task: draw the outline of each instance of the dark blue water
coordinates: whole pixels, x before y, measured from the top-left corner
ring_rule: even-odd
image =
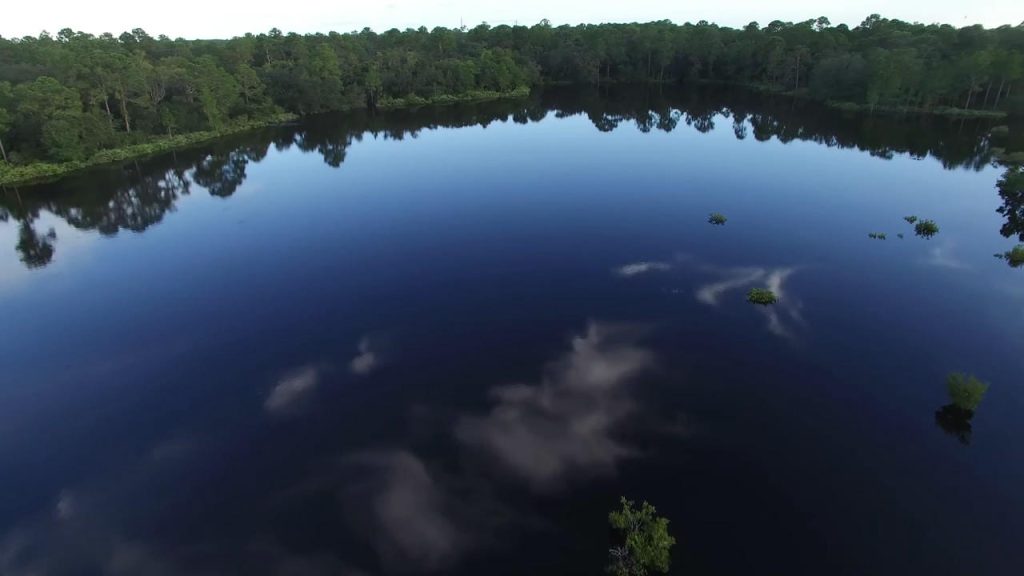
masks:
[[[987,122],[846,116],[801,103],[743,94],[623,91],[537,94],[531,100],[385,114],[324,117],[34,187],[3,190],[0,243],[0,574],[599,574],[610,546],[607,515],[621,496],[650,501],[671,523],[674,574],[1020,574],[1024,568],[1024,272],[992,256],[1016,244],[1005,236]],[[939,426],[949,372],[969,372],[992,385],[972,420]],[[902,218],[912,214],[938,222],[940,234],[924,240]],[[745,302],[751,287],[772,287],[781,299],[769,308]],[[710,211],[728,215],[725,227],[706,223]]]

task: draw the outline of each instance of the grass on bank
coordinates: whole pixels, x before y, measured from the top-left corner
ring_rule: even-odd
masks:
[[[85,168],[147,156],[187,147],[230,135],[250,130],[284,123],[298,119],[298,114],[282,113],[261,119],[236,122],[222,129],[187,133],[155,138],[149,142],[99,151],[87,160],[57,163],[39,162],[23,165],[11,165],[0,161],[0,185],[10,185],[28,183],[56,178]],[[523,86],[507,92],[487,91],[473,91],[458,95],[442,95],[430,98],[415,96],[400,98],[384,98],[378,104],[378,108],[391,109],[432,105],[442,105],[510,98],[524,98],[530,95],[530,88]]]
[[[702,80],[701,83],[725,85],[745,88],[756,92],[786,96],[819,102],[831,108],[845,112],[851,112],[888,115],[899,114],[914,114],[933,115],[957,118],[970,118],[1001,119],[1009,117],[1008,112],[997,110],[986,110],[966,109],[950,106],[921,107],[915,106],[874,105],[838,100],[824,100],[811,94],[804,88],[797,90],[760,83],[748,83],[742,82],[736,83]]]
[[[992,152],[994,157],[997,162],[1008,165],[1024,165],[1024,151],[1007,152],[1004,148],[997,147],[993,147]]]
[[[1008,114],[1002,111],[965,109],[946,106],[929,108],[906,106],[870,105],[850,102],[829,100],[824,103],[831,108],[846,112],[889,114],[928,114],[956,118],[970,118],[999,119],[1006,118]]]
[[[204,131],[159,137],[149,142],[111,149],[100,150],[87,160],[58,163],[39,162],[20,166],[12,166],[0,161],[0,184],[5,185],[17,184],[58,177],[84,168],[146,156],[186,147],[205,142],[225,136],[245,131],[283,123],[297,119],[298,115],[283,113],[262,119],[241,121],[219,130]]]
[[[524,98],[529,96],[531,91],[528,86],[520,86],[510,91],[502,92],[498,91],[476,90],[457,95],[445,94],[427,98],[415,95],[398,98],[386,97],[380,99],[377,104],[378,109],[389,109],[417,107],[431,105],[448,105],[460,103],[476,102],[509,98]]]

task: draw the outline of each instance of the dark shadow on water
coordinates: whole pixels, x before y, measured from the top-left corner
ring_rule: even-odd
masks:
[[[935,412],[935,422],[944,432],[956,438],[961,444],[966,445],[970,444],[972,432],[972,420],[975,412],[958,407],[954,404],[949,404],[944,406]]]

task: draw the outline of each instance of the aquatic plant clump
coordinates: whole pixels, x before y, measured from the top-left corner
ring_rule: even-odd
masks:
[[[869,238],[874,239],[886,240],[887,236],[886,233],[869,233],[868,236]]]
[[[1019,244],[1011,250],[994,256],[1006,260],[1009,265],[1014,268],[1018,268],[1024,265],[1024,244]]]
[[[910,224],[912,224],[912,225],[916,223],[918,219],[917,216],[910,215],[912,216],[905,216],[904,219],[906,221]]]
[[[774,292],[768,289],[758,288],[753,288],[748,293],[747,300],[752,303],[762,305],[768,305],[776,303],[778,299]]]
[[[939,232],[939,226],[932,220],[919,221],[915,226],[915,233],[919,236],[925,238],[931,238]]]
[[[898,233],[897,236],[900,239],[904,239],[904,234],[902,233]]]
[[[990,385],[979,380],[975,377],[971,375],[960,373],[952,373],[947,378],[947,390],[952,404],[959,408],[973,413],[980,404]]]
[[[715,225],[723,225],[727,222],[727,218],[723,214],[715,212],[710,214],[708,220],[709,223]]]

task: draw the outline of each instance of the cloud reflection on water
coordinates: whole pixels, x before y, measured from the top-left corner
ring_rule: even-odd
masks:
[[[264,403],[265,410],[272,415],[280,415],[291,414],[298,410],[314,391],[320,381],[320,368],[310,365],[295,370],[281,378],[268,395]]]
[[[406,449],[360,449],[330,458],[319,474],[296,469],[285,485],[293,488],[270,494],[262,505],[292,507],[338,505],[327,514],[350,521],[351,537],[373,551],[378,561],[357,568],[335,548],[306,549],[284,544],[262,526],[234,526],[211,544],[209,532],[177,532],[171,541],[151,533],[185,494],[203,496],[205,474],[227,473],[232,448],[192,434],[180,434],[155,444],[132,466],[59,492],[42,512],[9,530],[0,540],[0,574],[18,576],[80,573],[169,575],[234,573],[227,567],[236,561],[252,574],[364,574],[363,569],[386,573],[444,573],[464,559],[467,553],[495,545],[498,535],[529,519],[513,509],[496,493],[492,480],[506,471],[535,489],[550,490],[575,477],[614,472],[618,463],[635,452],[616,438],[625,419],[638,409],[629,387],[654,364],[654,354],[637,343],[646,331],[634,326],[591,322],[583,333],[573,337],[570,348],[546,368],[539,383],[495,386],[490,392],[496,403],[487,414],[463,416],[444,426],[462,446],[474,448],[500,464],[498,468],[485,467],[481,476],[475,466],[451,468]],[[267,395],[261,409],[272,414],[292,414],[315,394],[329,365],[308,364],[283,375]]]
[[[353,517],[360,530],[368,533],[386,572],[405,572],[414,567],[421,571],[436,571],[452,564],[471,543],[469,531],[462,528],[457,520],[459,503],[438,483],[420,458],[405,450],[391,450],[359,453],[345,458],[345,466],[349,480],[345,487],[346,497],[350,511],[369,503],[369,517],[356,512]]]
[[[669,271],[672,267],[670,263],[651,261],[631,263],[617,268],[613,271],[619,275],[625,277],[630,277],[654,271]]]
[[[762,286],[772,291],[777,296],[777,303],[767,306],[757,306],[758,310],[766,316],[766,327],[772,334],[784,338],[793,338],[795,325],[803,325],[802,303],[787,293],[786,282],[798,270],[793,267],[765,268],[755,267],[738,267],[736,268],[713,269],[715,273],[724,276],[722,280],[700,286],[695,293],[697,301],[710,306],[718,306],[725,294],[747,288]]]
[[[375,351],[369,336],[364,336],[360,341],[358,347],[358,354],[350,361],[349,368],[352,373],[359,376],[367,376],[378,367],[380,362],[379,353]]]
[[[573,338],[570,351],[549,366],[539,384],[517,384],[498,386],[490,391],[497,403],[486,416],[464,416],[456,425],[456,437],[467,446],[484,450],[507,468],[537,488],[557,487],[569,476],[575,474],[614,471],[617,462],[632,452],[614,437],[615,428],[635,407],[625,389],[654,364],[654,354],[636,344],[643,331],[633,327],[592,322],[584,335]]]
[[[773,334],[783,338],[794,338],[796,325],[805,325],[802,313],[802,302],[788,294],[786,287],[787,280],[797,271],[797,267],[782,267],[772,268],[752,266],[744,267],[722,267],[700,264],[696,259],[683,255],[677,255],[673,264],[661,262],[639,262],[615,268],[614,272],[621,276],[631,277],[655,269],[661,271],[685,268],[716,276],[718,280],[701,284],[695,291],[696,300],[703,304],[714,307],[719,306],[726,295],[744,288],[765,287],[774,292],[778,299],[774,305],[757,307],[766,318],[766,328]]]

